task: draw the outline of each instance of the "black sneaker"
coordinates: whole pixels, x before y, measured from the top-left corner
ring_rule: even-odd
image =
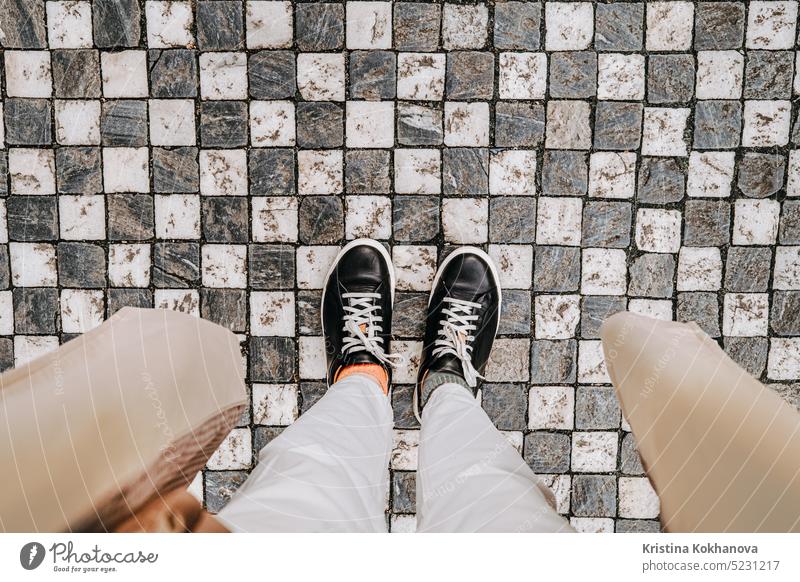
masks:
[[[480,249],[472,247],[461,247],[449,255],[439,269],[435,277],[429,302],[423,351],[414,400],[414,411],[419,419],[422,406],[422,384],[429,373],[439,372],[454,374],[463,378],[476,396],[499,324],[501,304],[501,290],[497,271],[489,256]]]
[[[378,242],[366,239],[358,239],[347,244],[339,253],[329,271],[323,289],[321,308],[322,328],[325,342],[328,370],[327,374],[328,386],[334,383],[340,369],[350,364],[378,364],[385,368],[391,383],[391,367],[402,359],[398,356],[384,353],[390,339],[395,280],[392,262],[386,249]]]

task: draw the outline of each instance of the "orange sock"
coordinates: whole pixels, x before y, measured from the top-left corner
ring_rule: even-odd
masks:
[[[354,364],[341,368],[338,372],[335,378],[336,382],[355,374],[364,374],[369,376],[376,380],[383,391],[384,395],[388,395],[388,375],[385,369],[381,366],[377,364]]]

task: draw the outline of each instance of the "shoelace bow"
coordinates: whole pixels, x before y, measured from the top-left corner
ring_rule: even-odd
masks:
[[[436,346],[432,352],[433,356],[449,354],[458,358],[461,362],[465,380],[471,388],[476,386],[478,378],[483,378],[473,366],[471,354],[474,337],[470,332],[476,329],[475,323],[480,316],[472,311],[481,308],[482,304],[448,297],[442,300],[450,305],[442,309],[442,314],[447,318],[439,321],[439,335],[434,344]]]
[[[350,304],[344,306],[344,330],[351,335],[344,338],[343,353],[367,351],[385,365],[395,367],[401,364],[404,360],[403,356],[396,354],[386,354],[383,345],[383,338],[378,335],[382,332],[380,307],[374,300],[382,298],[380,293],[343,293],[341,297]]]

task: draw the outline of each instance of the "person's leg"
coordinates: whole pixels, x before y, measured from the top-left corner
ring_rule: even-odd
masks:
[[[392,412],[388,398],[374,379],[361,373],[347,377],[331,386],[325,396],[261,451],[258,465],[229,503],[217,516],[220,522],[233,531],[265,532],[320,531],[386,532],[385,501],[388,485],[388,467],[391,450]]]
[[[353,531],[370,532],[387,531],[384,513],[388,488],[388,467],[391,450],[392,410],[387,396],[391,365],[398,358],[383,351],[389,342],[394,288],[394,275],[389,254],[379,242],[357,239],[344,247],[328,272],[322,296],[322,327],[325,338],[329,390],[322,399],[262,451],[259,465],[218,517],[223,524],[234,531]]]
[[[501,293],[498,274],[489,257],[477,248],[465,247],[448,255],[435,277],[427,314],[425,341],[415,397],[415,412],[423,408],[418,474],[418,531],[466,532],[487,531],[572,531],[567,522],[553,510],[553,496],[538,480],[520,456],[496,429],[475,398],[497,332],[501,308]]]
[[[423,411],[418,473],[418,532],[441,532],[560,532],[572,531],[567,521],[555,511],[553,494],[539,480],[517,452],[497,429],[465,386],[454,383],[447,383],[438,387],[431,395]]]

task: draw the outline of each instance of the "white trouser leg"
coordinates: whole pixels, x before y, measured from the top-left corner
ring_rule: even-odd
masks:
[[[541,483],[518,453],[496,428],[472,395],[463,387],[456,384],[444,384],[435,390],[423,410],[418,472],[417,516],[418,532],[560,532],[572,531],[567,521],[554,511],[552,493]]]
[[[385,507],[388,485],[388,468],[392,445],[392,411],[389,401],[375,380],[365,375],[352,375],[333,385],[317,403],[261,451],[258,465],[229,503],[218,515],[219,520],[232,531],[265,532],[386,532]]]

